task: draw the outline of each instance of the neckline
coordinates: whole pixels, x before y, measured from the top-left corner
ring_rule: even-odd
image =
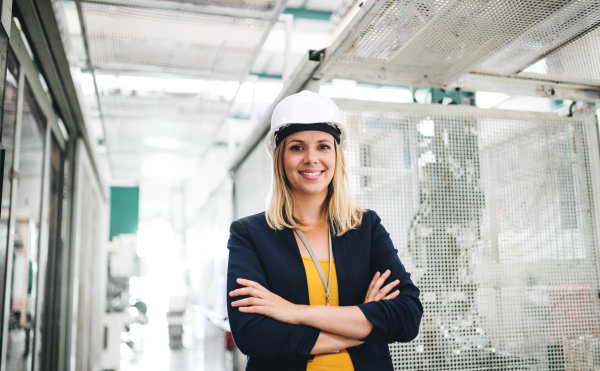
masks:
[[[300,256],[305,260],[311,261],[311,262],[313,261],[311,257],[309,255],[309,257],[302,255]],[[329,259],[318,259],[319,262],[329,262]],[[335,259],[332,259],[332,261],[335,261]]]

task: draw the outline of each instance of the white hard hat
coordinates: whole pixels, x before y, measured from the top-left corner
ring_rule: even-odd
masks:
[[[343,150],[345,146],[348,133],[346,125],[343,123],[340,111],[336,104],[329,98],[322,95],[305,90],[299,93],[291,95],[282,100],[275,108],[272,115],[271,124],[271,129],[267,135],[266,142],[267,150],[271,157],[276,147],[276,137],[275,132],[292,124],[312,124],[323,123],[328,124],[335,128],[339,129],[340,135],[339,147]]]

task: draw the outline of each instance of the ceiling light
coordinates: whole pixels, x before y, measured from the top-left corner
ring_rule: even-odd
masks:
[[[183,143],[177,139],[166,137],[149,137],[143,139],[143,143],[148,146],[160,149],[170,150],[179,149],[183,147]]]

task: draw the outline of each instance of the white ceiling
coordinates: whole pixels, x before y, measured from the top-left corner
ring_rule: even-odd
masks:
[[[191,177],[214,146],[226,146],[235,149],[235,145],[243,141],[262,112],[278,94],[282,86],[281,76],[284,70],[285,28],[283,22],[276,22],[251,66],[251,73],[262,77],[248,77],[250,81],[242,84],[234,102],[230,105],[240,81],[245,81],[243,61],[252,59],[252,49],[260,40],[260,30],[267,26],[265,21],[211,16],[196,13],[135,9],[113,5],[82,4],[90,54],[100,96],[100,112],[83,40],[77,9],[74,2],[63,1],[64,13],[56,15],[68,25],[67,51],[71,63],[75,68],[74,78],[81,84],[81,103],[86,113],[88,129],[97,146],[96,151],[109,183],[137,182],[141,179],[170,179],[174,181],[185,181]],[[295,18],[291,38],[291,68],[311,49],[321,49],[330,45],[335,24],[329,20]],[[289,0],[286,7],[305,10],[302,16],[328,16],[350,0]],[[227,156],[218,156],[224,168],[228,162]],[[152,0],[134,0],[152,5]],[[222,48],[226,43],[230,48]]]

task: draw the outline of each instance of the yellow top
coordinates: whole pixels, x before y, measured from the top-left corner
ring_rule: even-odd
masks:
[[[308,361],[307,367],[307,371],[353,371],[354,369],[352,361],[346,349],[336,353],[315,355],[314,359]],[[316,267],[311,257],[302,256],[303,261],[307,277],[310,305],[326,305],[325,290]],[[332,273],[330,283],[330,306],[339,306],[338,284],[335,267],[335,259],[332,262]],[[328,278],[329,270],[329,259],[319,260],[322,269],[326,279]]]

